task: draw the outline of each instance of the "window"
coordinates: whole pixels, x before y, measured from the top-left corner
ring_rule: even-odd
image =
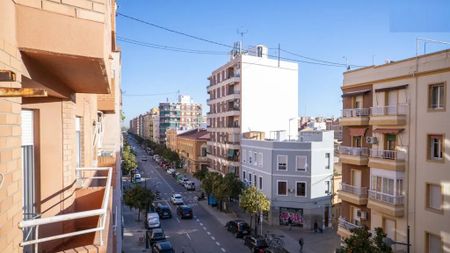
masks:
[[[395,150],[396,142],[396,135],[392,134],[385,134],[385,150]]]
[[[306,195],[306,183],[304,182],[296,182],[296,196],[303,197],[307,196]]]
[[[256,188],[257,184],[257,177],[258,176],[254,175],[254,185]]]
[[[443,136],[441,135],[428,135],[428,149],[427,151],[429,160],[443,160]]]
[[[246,177],[246,173],[247,172],[243,171],[243,176],[242,177],[245,182]]]
[[[255,153],[254,151],[253,156],[254,166],[258,166],[258,159],[256,151]]]
[[[243,152],[243,163],[245,164],[247,160],[247,152],[245,149],[241,152]]]
[[[352,136],[352,147],[362,147],[362,136]]]
[[[278,195],[285,195],[286,197],[287,193],[287,181],[278,181]]]
[[[296,170],[299,171],[306,171],[307,169],[307,156],[296,156]]]
[[[262,177],[259,177],[259,189],[262,190]]]
[[[388,194],[386,195],[396,196],[403,195],[403,179],[396,179],[396,180],[379,176],[372,176],[371,178],[371,182],[370,189],[373,191]]]
[[[257,163],[259,167],[262,167],[263,165],[263,155],[262,153],[258,153],[257,158]]]
[[[429,109],[434,110],[444,110],[445,108],[446,97],[445,94],[445,88],[446,88],[444,83],[439,83],[441,84],[434,84],[429,86],[428,107]]]
[[[287,170],[287,155],[278,155],[277,158],[277,169],[280,170]]]
[[[249,173],[249,180],[250,186],[252,183],[252,175],[253,174]]]
[[[330,190],[330,181],[325,181],[325,194],[330,194],[331,193]]]
[[[426,199],[427,199],[426,203],[426,207],[434,210],[441,211],[442,209],[442,199],[443,199],[441,186],[436,184],[427,184],[426,189]]]
[[[326,163],[325,168],[326,169],[330,169],[330,162],[331,164],[330,157],[330,153],[326,153],[325,156]]]
[[[248,153],[248,163],[251,164],[252,164],[252,153],[250,150]]]
[[[426,232],[426,253],[439,253],[443,252],[443,246],[442,241],[440,236],[436,235]]]

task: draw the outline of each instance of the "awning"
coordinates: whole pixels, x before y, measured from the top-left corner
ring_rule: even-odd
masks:
[[[347,92],[342,95],[342,97],[348,97],[360,95],[370,92],[371,92],[371,89],[365,89],[363,90],[354,91],[350,92]]]
[[[375,92],[383,92],[393,90],[404,89],[408,87],[408,84],[404,84],[406,85],[393,86],[384,88],[375,89]]]
[[[349,132],[350,136],[364,136],[367,129],[368,128],[349,128]]]
[[[403,131],[405,129],[392,129],[382,128],[378,128],[373,131],[374,133],[389,134],[397,134]]]

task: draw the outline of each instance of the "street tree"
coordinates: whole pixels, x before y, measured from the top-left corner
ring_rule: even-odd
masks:
[[[140,214],[142,210],[146,210],[147,211],[149,207],[151,202],[153,202],[155,197],[152,191],[148,189],[146,189],[139,185],[137,185],[133,187],[128,189],[124,192],[124,200],[125,204],[131,208],[135,208],[138,209],[138,216],[137,220],[140,221]]]
[[[362,226],[351,230],[352,235],[344,240],[345,245],[335,252],[342,253],[392,253],[392,248],[385,243],[386,233],[384,233],[382,228],[375,228],[375,236],[372,235],[367,226]]]
[[[270,209],[270,202],[264,194],[256,189],[253,185],[244,190],[240,196],[240,207],[250,214],[251,217],[250,222],[250,228],[252,225],[252,218],[255,217],[255,235],[257,232],[257,220],[258,214],[269,211]]]

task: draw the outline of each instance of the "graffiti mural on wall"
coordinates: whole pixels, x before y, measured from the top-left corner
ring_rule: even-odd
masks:
[[[288,225],[289,216],[291,218],[292,224],[293,225],[295,225],[302,226],[304,221],[303,216],[303,209],[291,208],[280,207],[279,221],[280,225]]]

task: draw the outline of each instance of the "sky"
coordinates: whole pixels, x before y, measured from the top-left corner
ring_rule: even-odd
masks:
[[[160,26],[223,44],[232,46],[234,42],[241,40],[241,36],[237,31],[246,32],[243,36],[244,47],[260,44],[268,46],[270,55],[276,55],[278,45],[284,50],[315,59],[343,63],[364,66],[383,64],[387,60],[399,60],[415,56],[416,52],[416,38],[421,37],[450,42],[450,1],[440,0],[355,1],[351,0],[343,1],[250,0],[246,1],[232,0],[223,1],[201,0],[118,0],[118,12]],[[206,103],[207,96],[206,87],[209,83],[207,79],[211,72],[227,62],[229,48],[173,33],[117,15],[117,37],[122,38],[118,42],[122,52],[122,74],[123,108],[126,117],[125,124],[131,119],[164,101],[176,101],[178,93],[191,96],[195,102],[203,103],[203,115],[210,110]],[[315,64],[299,63],[299,116],[339,116],[342,107],[341,88],[345,67],[324,66]],[[179,48],[213,52],[206,54],[177,52],[124,42],[123,39]],[[450,45],[430,43],[419,42],[419,53],[436,51],[450,48]],[[296,60],[311,61],[304,58],[282,52],[280,56]]]

